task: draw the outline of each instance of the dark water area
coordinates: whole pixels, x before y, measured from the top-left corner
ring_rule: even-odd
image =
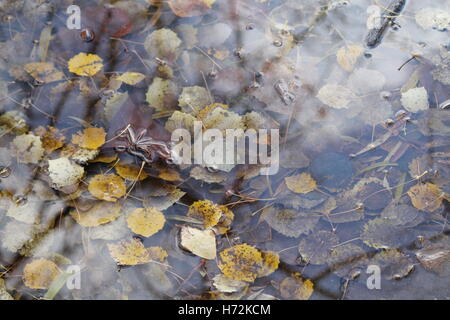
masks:
[[[450,1],[290,0],[122,0],[112,1],[0,0],[0,299],[234,299],[239,300],[308,299],[450,299],[449,201],[450,197]],[[274,174],[263,174],[264,163],[254,163],[180,163],[171,136],[181,128],[189,133],[189,143],[197,143],[194,121],[201,121],[200,132],[216,129],[226,137],[226,130],[268,130],[270,136],[256,143],[270,151]],[[214,143],[203,141],[202,152]],[[231,152],[225,145],[221,151],[225,156]],[[81,26],[69,27],[79,19]],[[247,149],[244,158],[251,159]]]

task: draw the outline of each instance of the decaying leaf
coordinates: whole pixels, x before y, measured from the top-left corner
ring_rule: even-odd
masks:
[[[105,143],[106,133],[103,128],[98,128],[90,127],[92,128],[87,128],[80,132],[72,136],[72,143],[86,149],[94,150],[99,148]]]
[[[350,107],[350,103],[355,99],[355,95],[351,90],[346,87],[336,84],[327,84],[320,89],[318,93],[317,98],[326,105],[333,108],[338,109],[346,109]]]
[[[416,252],[416,256],[419,261],[424,268],[431,271],[435,272],[442,276],[450,276],[450,246],[445,244],[438,244],[432,244]]]
[[[123,240],[117,243],[113,244],[108,244],[108,248],[111,255],[118,265],[134,265],[145,264],[151,261],[150,254],[147,248],[145,248],[142,242],[137,239],[133,239],[129,240]]]
[[[342,47],[338,50],[336,54],[337,60],[340,66],[345,70],[349,72],[353,71],[354,67],[358,60],[362,55],[364,51],[363,47],[359,45],[350,45]]]
[[[355,245],[351,243],[347,243],[336,247],[332,250],[331,254],[327,262],[330,268],[334,273],[343,278],[350,277],[351,272],[359,268],[363,269],[365,264],[367,264],[367,256],[365,251],[362,247]]]
[[[146,100],[150,106],[154,108],[158,111],[164,111],[173,108],[177,106],[177,101],[179,90],[176,84],[172,80],[163,79],[159,77],[155,77],[152,83],[149,87],[146,94]]]
[[[404,254],[397,250],[385,250],[378,253],[370,260],[369,264],[378,265],[381,269],[381,273],[385,278],[390,280],[394,279],[398,280],[406,276],[411,273],[414,268],[414,263]]]
[[[68,63],[69,71],[76,74],[80,76],[93,76],[99,72],[103,67],[103,60],[97,55],[93,54],[79,53],[79,54],[71,58]]]
[[[418,88],[414,88],[402,93],[401,102],[405,109],[413,113],[417,113],[417,112],[429,109],[428,95],[427,91],[423,86]]]
[[[52,181],[58,188],[62,188],[68,186],[77,184],[82,178],[84,174],[84,169],[83,167],[71,162],[68,158],[64,157],[52,160],[48,160],[48,167],[49,175]]]
[[[186,226],[182,226],[180,236],[181,240],[180,245],[185,249],[202,258],[211,260],[216,258],[216,241],[214,232],[210,229],[206,230],[200,230],[192,227]]]
[[[60,148],[64,145],[65,137],[65,136],[61,134],[59,130],[51,126],[49,126],[45,128],[41,126],[37,128],[36,127],[35,133],[42,138],[41,139],[41,140],[43,147],[47,153],[50,153]]]
[[[18,135],[20,136],[15,137],[11,144],[12,153],[17,157],[18,161],[23,163],[30,164],[28,163],[37,164],[41,160],[44,154],[44,149],[40,137],[30,134]]]
[[[399,248],[411,242],[414,238],[413,232],[411,230],[398,227],[392,224],[389,220],[381,218],[375,218],[364,225],[363,231],[361,234],[361,238],[365,244],[374,248],[381,249],[392,249]]]
[[[13,300],[15,299],[10,295],[6,289],[5,283],[3,279],[0,279],[0,301]]]
[[[273,251],[261,251],[263,262],[261,267],[258,273],[258,277],[264,277],[268,276],[277,270],[280,262],[280,259],[279,254]]]
[[[178,111],[175,111],[172,115],[167,121],[165,125],[165,128],[170,132],[172,132],[179,128],[188,130],[191,134],[193,134],[194,122],[196,118],[190,114]]]
[[[109,201],[114,202],[119,198],[125,195],[126,191],[126,186],[124,180],[120,177],[114,174],[98,174],[91,178],[89,182],[88,189],[91,194],[95,197],[101,200]]]
[[[314,290],[314,283],[310,280],[305,280],[301,278],[299,274],[294,274],[293,276],[287,277],[279,284],[279,288],[281,296],[285,299],[308,300],[311,296]]]
[[[162,28],[151,33],[146,39],[144,43],[145,48],[148,53],[151,57],[158,57],[156,58],[172,61],[176,60],[176,59],[180,53],[180,46],[182,42],[178,37],[176,33],[171,30],[166,28]]]
[[[305,194],[310,192],[316,189],[317,185],[315,180],[313,179],[309,173],[304,173],[297,175],[291,176],[285,178],[285,183],[289,190],[296,193]]]
[[[195,202],[189,207],[188,216],[193,217],[200,219],[204,222],[204,228],[210,228],[216,226],[219,222],[222,216],[222,211],[219,205],[214,204],[211,200],[201,200]]]
[[[383,210],[381,214],[381,218],[387,219],[394,225],[398,226],[413,227],[419,224],[425,220],[425,213],[420,211],[413,207],[408,205],[399,205],[392,203]]]
[[[114,166],[114,167],[118,175],[123,178],[130,181],[140,181],[144,180],[149,177],[148,176],[140,167],[136,165],[126,164],[120,164],[120,163]]]
[[[154,208],[139,208],[135,210],[128,216],[127,221],[129,228],[135,233],[141,235],[145,237],[149,237],[155,234],[161,230],[164,226],[166,220],[163,214],[158,210]]]
[[[228,293],[238,292],[243,290],[247,285],[248,287],[248,283],[244,281],[230,279],[226,277],[222,274],[218,274],[212,279],[213,281],[213,285],[219,292]]]
[[[54,65],[50,62],[35,62],[33,63],[29,63],[24,66],[25,71],[29,73],[35,80],[41,83],[49,83],[58,81],[63,79],[64,75],[61,71],[57,70]]]
[[[205,14],[209,10],[216,0],[169,0],[168,3],[170,7],[175,14],[180,17],[191,17]]]
[[[423,183],[419,183],[411,188],[407,192],[409,196],[414,207],[420,210],[425,211],[432,212],[438,209],[441,205],[444,197],[444,193],[435,185],[431,183],[421,184]]]
[[[146,76],[144,74],[136,72],[125,72],[116,78],[116,79],[129,85],[135,85],[145,79]]]
[[[225,181],[227,177],[226,173],[220,171],[216,172],[211,172],[205,168],[201,167],[194,167],[190,172],[190,176],[195,179],[203,181],[209,183],[220,183]]]
[[[224,250],[220,252],[220,260],[219,267],[223,274],[228,278],[235,280],[247,281],[252,282],[258,277],[258,273],[262,265],[263,260],[261,252],[255,248],[247,244],[240,244]]]
[[[210,98],[206,89],[202,87],[196,86],[191,87],[184,87],[178,101],[180,106],[184,112],[195,115],[202,109],[207,106],[211,103]]]
[[[52,282],[61,272],[56,264],[51,261],[44,259],[39,259],[33,261],[25,266],[22,277],[25,285],[32,289],[47,289]]]
[[[288,237],[292,237],[296,238],[303,234],[307,234],[312,230],[321,217],[316,214],[311,212],[300,212],[296,210],[288,209],[281,209],[273,207],[269,207],[263,211],[262,215],[269,225],[271,227],[278,232]]]
[[[84,227],[94,227],[108,223],[117,219],[121,214],[121,205],[116,203],[97,201],[88,211],[82,211],[76,207],[70,211],[70,214],[75,221]]]
[[[298,250],[303,260],[308,263],[317,264],[325,264],[329,260],[333,250],[334,246],[338,244],[338,237],[334,233],[327,231],[322,230],[312,235],[302,239],[299,244]]]

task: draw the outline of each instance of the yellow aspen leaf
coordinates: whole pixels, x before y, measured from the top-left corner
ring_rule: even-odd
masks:
[[[197,115],[197,120],[201,121],[205,120],[211,111],[217,108],[221,108],[225,110],[229,110],[229,106],[224,104],[218,103],[214,103],[212,104],[207,106],[200,110]]]
[[[41,137],[42,146],[47,153],[50,153],[60,148],[64,145],[65,137],[58,129],[51,126],[49,126],[46,128],[42,126],[39,126],[35,131],[36,134]]]
[[[216,255],[216,240],[214,232],[211,230],[202,230],[195,228],[187,226],[182,226],[180,235],[181,241],[180,245],[185,249],[191,252],[196,255],[205,259],[211,260],[215,259]]]
[[[353,71],[354,67],[358,60],[362,55],[364,51],[363,47],[358,45],[348,45],[350,46],[345,46],[341,48],[338,50],[336,55],[337,57],[337,61],[341,67],[345,70],[349,72]]]
[[[55,278],[60,274],[60,270],[54,262],[44,259],[39,259],[33,261],[25,266],[22,277],[25,285],[32,289],[47,289]]]
[[[145,75],[141,73],[133,72],[126,72],[124,73],[118,77],[116,79],[125,83],[129,85],[135,85],[145,79]]]
[[[438,209],[441,205],[444,197],[444,193],[435,185],[431,183],[421,184],[423,183],[419,183],[411,188],[407,192],[409,196],[414,207],[420,210],[432,212]]]
[[[128,164],[119,164],[114,167],[119,176],[120,176],[125,179],[131,181],[141,181],[147,178],[148,176],[139,166]]]
[[[168,3],[174,14],[180,17],[190,17],[202,15],[206,13],[211,7],[215,2],[217,0],[169,0]]]
[[[295,274],[291,277],[286,277],[280,284],[280,292],[281,296],[285,299],[308,300],[312,294],[314,290],[314,285],[312,281],[308,280],[304,280],[297,274]]]
[[[111,256],[115,260],[118,265],[135,265],[144,264],[150,262],[151,260],[149,251],[144,246],[142,242],[137,239],[133,239],[129,240],[123,240],[115,244],[108,244],[108,248]]]
[[[145,237],[149,237],[155,234],[161,230],[164,226],[166,220],[163,214],[158,210],[154,208],[138,208],[129,215],[127,220],[128,226],[134,233],[141,235]]]
[[[163,262],[165,261],[168,256],[168,255],[167,251],[160,247],[154,246],[156,247],[151,247],[147,248],[148,251],[151,259],[156,261]]]
[[[70,211],[71,217],[79,224],[84,227],[95,227],[104,224],[108,223],[117,219],[121,214],[121,205],[116,203],[98,201],[93,207],[86,211],[81,211],[76,208]]]
[[[258,274],[263,262],[262,253],[254,247],[247,244],[239,244],[220,252],[220,259],[219,268],[226,277],[231,279],[252,282],[258,277]]]
[[[76,74],[80,76],[93,76],[99,72],[103,67],[103,60],[98,55],[92,54],[81,53],[71,58],[68,63],[69,71]]]
[[[216,226],[219,222],[222,216],[222,211],[220,207],[209,200],[200,200],[195,202],[189,207],[188,216],[200,219],[204,222],[204,228],[210,228]]]
[[[262,277],[267,276],[271,274],[277,270],[280,262],[279,256],[276,252],[270,251],[261,251],[263,261],[262,266],[259,270],[258,273],[258,277]]]
[[[105,130],[103,128],[99,128],[91,127],[92,128],[87,128],[80,132],[72,136],[72,143],[86,149],[95,150],[102,146],[105,142],[106,134]]]
[[[305,194],[310,192],[316,189],[317,185],[315,180],[313,179],[309,173],[301,173],[301,174],[285,178],[285,183],[289,190],[296,193]]]
[[[118,156],[117,154],[112,155],[110,156],[101,154],[94,159],[89,162],[94,163],[112,163],[112,162],[117,160]]]
[[[34,62],[25,65],[24,70],[32,76],[36,80],[43,83],[49,83],[58,81],[64,79],[64,73],[56,69],[53,63],[47,62]]]
[[[222,212],[222,216],[219,222],[216,226],[218,235],[219,234],[225,234],[229,229],[234,219],[234,214],[227,206],[223,205],[219,205],[219,209],[220,208]]]
[[[101,200],[116,202],[118,198],[124,196],[126,192],[126,186],[124,180],[120,177],[114,174],[98,174],[91,179],[89,183],[88,188],[89,192],[95,197]]]

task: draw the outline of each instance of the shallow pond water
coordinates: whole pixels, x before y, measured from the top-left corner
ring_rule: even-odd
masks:
[[[450,276],[449,204],[450,194],[450,1],[290,0],[177,0],[62,1],[0,0],[0,298],[22,299],[450,299]],[[225,142],[230,134],[229,129],[242,140],[244,130],[257,133],[257,161],[251,163],[251,142],[229,149]],[[173,137],[181,128],[195,158],[198,151],[204,158],[191,165]],[[229,153],[243,151],[241,162],[223,161]],[[204,137],[215,128],[215,140]],[[211,151],[217,140],[224,144]]]

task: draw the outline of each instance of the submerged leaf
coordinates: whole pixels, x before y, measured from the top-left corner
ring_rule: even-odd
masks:
[[[420,210],[431,212],[435,211],[441,206],[443,199],[444,193],[435,185],[431,183],[421,184],[423,183],[419,183],[411,188],[407,192],[409,196],[414,207]]]
[[[161,230],[164,226],[166,220],[163,214],[159,210],[152,208],[139,208],[135,210],[128,216],[127,221],[129,228],[135,233],[141,235],[145,237],[149,237],[155,234]]]
[[[33,261],[25,266],[22,277],[25,285],[32,289],[47,289],[55,278],[61,273],[57,265],[51,261],[44,259],[39,259]]]
[[[314,227],[321,217],[316,214],[311,212],[299,212],[295,210],[287,209],[278,209],[273,207],[269,207],[263,211],[263,216],[271,228],[288,237],[298,237],[302,234],[308,234]]]
[[[312,281],[302,279],[299,275],[295,274],[293,276],[287,277],[280,283],[279,288],[281,296],[285,299],[304,300],[308,300],[312,294],[314,290],[314,285]]]
[[[286,186],[287,186],[289,190],[296,193],[305,194],[310,192],[316,189],[317,185],[315,180],[313,179],[309,173],[301,173],[301,174],[293,176],[287,177],[285,179]]]
[[[117,243],[113,244],[108,244],[108,248],[111,255],[118,265],[136,265],[143,264],[147,263],[151,261],[150,254],[147,248],[146,249],[140,240],[134,238],[130,240],[123,240]]]
[[[118,198],[124,196],[126,192],[126,188],[124,180],[120,177],[114,174],[99,174],[90,179],[88,187],[89,192],[95,197],[101,200],[116,202]]]
[[[69,71],[76,74],[80,76],[93,76],[99,72],[103,67],[103,63],[102,65],[103,60],[97,55],[93,54],[79,53],[79,54],[71,58],[68,63]]]
[[[97,128],[91,127],[93,128],[87,128],[82,131],[84,132],[79,132],[72,136],[72,143],[80,146],[80,147],[92,150],[98,149],[100,147],[105,143],[106,133],[103,128]]]
[[[115,220],[120,216],[121,212],[121,206],[115,203],[98,201],[94,205],[93,207],[86,211],[82,211],[76,208],[71,211],[70,214],[74,220],[81,225],[85,227],[94,227],[108,223]]]

